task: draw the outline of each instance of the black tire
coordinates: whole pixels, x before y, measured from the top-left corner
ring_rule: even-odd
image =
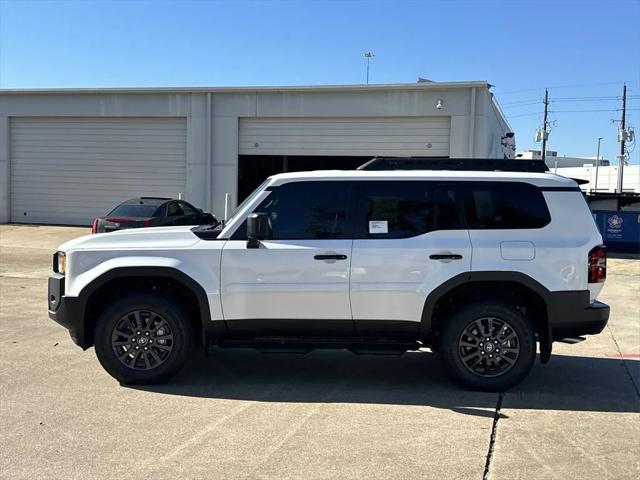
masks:
[[[174,375],[184,364],[192,348],[193,338],[191,323],[179,305],[157,294],[140,293],[129,295],[115,301],[104,310],[97,321],[94,337],[95,348],[97,357],[102,366],[110,375],[123,384],[154,384],[164,382]]]
[[[516,308],[507,304],[494,302],[484,302],[471,305],[454,314],[443,326],[439,344],[439,356],[445,367],[453,379],[465,387],[474,390],[501,392],[508,390],[522,381],[532,369],[536,354],[536,345],[535,334],[529,322]],[[491,338],[487,343],[485,338]]]

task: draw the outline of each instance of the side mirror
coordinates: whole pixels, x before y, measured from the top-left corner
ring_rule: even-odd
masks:
[[[271,230],[268,219],[268,215],[264,213],[251,213],[247,219],[247,248],[258,248],[259,246],[260,240],[265,240],[271,238]]]
[[[196,208],[197,212],[202,214],[203,212],[204,214],[203,209],[199,208],[198,208],[197,209]]]

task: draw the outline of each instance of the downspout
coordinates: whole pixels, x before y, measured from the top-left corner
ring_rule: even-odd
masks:
[[[211,192],[213,183],[212,172],[213,172],[212,165],[212,121],[211,117],[212,113],[211,109],[212,103],[212,96],[211,92],[208,92],[206,102],[206,159],[205,168],[206,188],[206,201],[207,209],[210,213],[213,209],[212,200],[212,192]]]
[[[475,125],[476,121],[475,117],[476,107],[476,88],[472,87],[471,92],[470,115],[469,141],[468,152],[468,158],[474,158],[475,134]]]

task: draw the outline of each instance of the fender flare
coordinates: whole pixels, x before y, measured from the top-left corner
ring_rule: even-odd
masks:
[[[176,268],[164,266],[129,266],[114,268],[105,272],[83,287],[78,296],[77,314],[81,316],[83,329],[86,323],[86,314],[88,301],[92,294],[111,281],[120,278],[143,277],[157,277],[170,278],[180,283],[193,293],[197,299],[202,327],[201,334],[204,346],[208,337],[214,333],[223,322],[212,322],[208,300],[204,288],[196,281],[188,275]],[[85,339],[85,344],[90,343],[84,330],[81,337]]]
[[[446,281],[433,290],[426,298],[421,319],[421,329],[424,335],[428,336],[432,334],[432,318],[435,307],[438,301],[454,289],[467,283],[476,282],[511,282],[520,284],[529,289],[540,296],[544,302],[547,312],[547,318],[544,335],[540,336],[540,351],[542,363],[546,363],[551,355],[552,337],[552,312],[549,308],[552,304],[552,295],[549,290],[530,276],[520,272],[504,271],[479,271],[477,272],[467,272],[459,274]]]

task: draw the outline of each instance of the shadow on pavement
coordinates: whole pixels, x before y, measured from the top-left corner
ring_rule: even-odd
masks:
[[[175,395],[268,402],[319,403],[356,403],[431,406],[465,414],[493,417],[498,394],[466,391],[450,383],[442,369],[436,355],[429,352],[409,352],[401,356],[357,356],[345,351],[315,351],[307,355],[287,354],[262,354],[253,350],[225,350],[212,348],[207,358],[200,351],[171,383],[155,386],[131,387],[147,391]],[[547,366],[536,364],[530,376],[520,385],[505,395],[505,406],[509,408],[606,412],[638,412],[640,408],[638,396],[621,360],[617,359],[554,355]],[[640,362],[633,362],[636,369]]]

